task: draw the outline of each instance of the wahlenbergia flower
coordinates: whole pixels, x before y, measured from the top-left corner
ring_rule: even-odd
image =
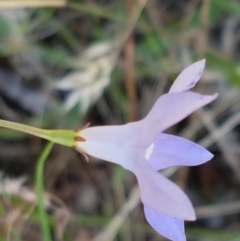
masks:
[[[172,166],[192,166],[204,163],[212,159],[213,155],[202,147],[190,141],[180,137],[162,133],[166,129],[180,121],[196,110],[214,100],[218,94],[210,95],[203,95],[189,91],[197,82],[200,78],[204,68],[205,60],[202,60],[193,64],[182,71],[171,87],[169,93],[162,95],[156,102],[146,117],[139,121],[123,125],[95,127],[85,128],[77,132],[76,143],[76,149],[83,153],[108,161],[118,164],[131,171],[136,175],[139,184],[141,200],[144,206],[144,210],[146,218],[153,228],[162,235],[174,241],[182,241],[186,240],[184,229],[184,220],[195,220],[195,213],[192,205],[188,198],[181,189],[172,182],[156,171]]]

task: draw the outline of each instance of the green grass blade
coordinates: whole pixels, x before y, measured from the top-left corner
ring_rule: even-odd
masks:
[[[45,162],[51,151],[53,147],[54,143],[52,142],[48,142],[48,143],[41,154],[37,162],[37,164],[35,176],[35,184],[37,193],[38,203],[38,209],[40,221],[44,239],[44,241],[51,241],[51,235],[49,222],[46,211],[44,203],[44,179],[43,181],[44,166]]]

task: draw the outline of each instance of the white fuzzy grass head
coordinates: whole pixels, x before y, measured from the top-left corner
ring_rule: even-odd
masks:
[[[92,104],[96,102],[100,97],[105,89],[110,83],[111,77],[110,77],[118,56],[118,51],[115,44],[108,42],[99,43],[92,46],[85,50],[81,55],[81,56],[74,61],[74,66],[75,70],[61,79],[61,80],[56,83],[56,88],[62,90],[69,90],[71,91],[64,104],[64,109],[67,111],[71,110],[75,105],[80,104],[80,110],[83,115]]]

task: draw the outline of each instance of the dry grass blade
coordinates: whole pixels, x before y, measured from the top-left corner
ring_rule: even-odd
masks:
[[[218,131],[219,135],[218,138],[223,138],[226,134],[240,123],[240,113],[239,111],[237,112],[231,116],[229,118],[225,123],[218,127]],[[212,133],[209,134],[209,135],[204,138],[199,142],[197,143],[205,147],[208,147],[214,143],[215,139]]]
[[[132,32],[126,42],[124,50],[125,60],[125,84],[127,92],[129,109],[128,107],[128,117],[129,121],[135,121],[137,117],[137,106],[136,97],[135,80],[135,76],[134,55],[134,45],[135,45],[134,41],[134,37]],[[134,6],[134,1],[130,0],[126,0],[126,6],[128,14],[128,17],[131,17],[131,10]]]
[[[129,104],[128,111],[128,118],[130,122],[133,121],[135,121],[137,117],[137,107],[136,96],[135,81],[135,77],[134,58],[134,38],[132,34],[129,37],[129,38],[126,43],[124,50],[125,56],[125,83],[128,99],[128,106]]]
[[[223,203],[225,204],[209,205],[195,208],[197,209],[194,210],[196,210],[197,218],[205,218],[213,216],[221,216],[226,215],[239,213],[240,211],[240,201],[234,201],[236,202]]]
[[[121,44],[124,44],[130,35],[133,30],[140,15],[147,2],[147,0],[140,0],[135,3],[135,7],[133,8],[131,13],[130,16],[126,30],[123,34],[121,40],[119,41],[123,43]]]
[[[61,7],[66,6],[67,2],[67,0],[1,0],[0,3],[0,8],[9,8],[26,7]]]
[[[235,156],[233,150],[231,153],[231,146],[225,135],[223,136],[214,122],[214,117],[211,113],[211,112],[204,110],[199,110],[197,113],[211,134],[214,139],[214,140],[220,149],[224,156],[226,161],[231,168],[238,180],[240,180],[240,171],[239,173],[240,167],[239,158]],[[232,128],[233,127],[229,126],[230,130],[228,131],[229,135],[232,132],[230,132]]]
[[[115,216],[107,227],[97,235],[96,236],[92,241],[109,241],[114,240],[115,237],[119,229],[122,225],[130,212],[134,209],[139,202],[139,191],[136,185],[132,190],[130,196],[130,197],[128,200],[122,207]]]

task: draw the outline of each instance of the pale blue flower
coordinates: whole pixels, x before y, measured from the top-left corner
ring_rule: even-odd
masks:
[[[162,133],[163,131],[182,120],[196,110],[204,106],[214,100],[218,94],[210,95],[203,95],[189,91],[197,82],[200,78],[204,68],[205,60],[202,60],[193,64],[185,69],[178,77],[170,89],[169,93],[162,95],[156,102],[146,117],[139,121],[117,126],[107,126],[86,128],[77,132],[78,140],[76,143],[76,149],[83,153],[111,162],[118,164],[131,171],[136,175],[140,189],[140,195],[144,208],[146,219],[157,232],[173,241],[185,241],[184,220],[195,220],[196,218],[193,206],[188,198],[185,194],[179,187],[156,171],[172,166],[192,166],[204,163],[212,159],[213,155],[202,147],[190,141],[180,137]]]

